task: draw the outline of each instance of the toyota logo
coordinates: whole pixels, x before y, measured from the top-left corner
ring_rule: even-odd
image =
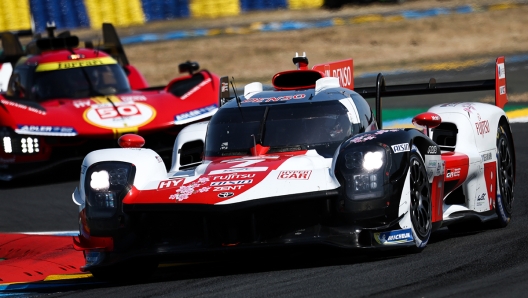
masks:
[[[220,198],[227,198],[232,196],[235,194],[232,192],[221,192],[223,193],[219,193],[218,196]]]

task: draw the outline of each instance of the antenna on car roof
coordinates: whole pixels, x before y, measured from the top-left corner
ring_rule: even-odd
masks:
[[[295,57],[293,58],[293,62],[297,67],[298,70],[304,70],[308,69],[308,63],[309,65],[308,59],[305,52],[303,52],[303,56],[299,56],[297,51],[295,54]]]
[[[238,107],[240,108],[241,106],[241,100],[238,96],[236,92],[236,88],[234,84],[234,77],[232,77],[231,86],[232,84],[233,91],[235,95],[235,98],[237,102]]]
[[[99,37],[98,42],[98,43],[96,47],[95,46],[95,51],[96,57],[98,57],[101,50],[100,48],[101,46],[101,40]]]
[[[54,31],[56,28],[56,26],[54,22],[53,21],[51,22],[47,22],[46,25],[46,29],[49,38],[54,38]]]

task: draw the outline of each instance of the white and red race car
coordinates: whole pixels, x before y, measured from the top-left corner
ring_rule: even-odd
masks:
[[[168,173],[162,159],[153,150],[141,148],[145,141],[138,135],[124,135],[119,141],[122,148],[98,150],[86,155],[82,165],[80,185],[73,194],[73,201],[79,205],[80,234],[74,241],[76,249],[84,251],[87,264],[82,268],[103,279],[126,279],[140,272],[145,273],[167,258],[184,260],[189,254],[232,251],[282,245],[326,244],[339,247],[380,249],[403,248],[419,251],[425,247],[433,231],[445,226],[459,230],[471,226],[471,222],[494,222],[502,228],[511,220],[515,174],[515,155],[509,122],[502,108],[507,101],[504,57],[497,58],[494,78],[489,80],[436,83],[433,79],[424,84],[386,86],[382,74],[378,76],[376,88],[353,88],[352,60],[318,65],[309,70],[307,57],[295,57],[296,70],[280,72],[273,77],[273,90],[265,91],[260,82],[245,85],[244,94],[229,98],[228,81],[221,79],[221,107],[210,121],[191,125],[182,130],[175,141],[171,168]],[[495,89],[496,105],[472,102],[437,105],[412,119],[418,129],[381,129],[381,96],[394,96],[473,91]],[[376,97],[376,117],[366,101],[365,97]]]

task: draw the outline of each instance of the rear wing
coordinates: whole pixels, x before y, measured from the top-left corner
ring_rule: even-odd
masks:
[[[401,96],[420,95],[450,93],[495,90],[495,105],[503,109],[508,101],[507,96],[506,87],[505,58],[502,56],[496,59],[495,66],[495,79],[468,81],[451,82],[441,83],[436,83],[435,79],[431,78],[428,83],[396,85],[386,86],[383,74],[378,74],[375,87],[354,88],[354,90],[365,98],[376,98],[375,106],[376,118],[379,129],[383,128],[381,119],[382,111],[381,97]]]

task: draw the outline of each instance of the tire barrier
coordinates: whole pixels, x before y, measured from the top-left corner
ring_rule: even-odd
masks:
[[[28,0],[2,0],[0,3],[0,32],[5,31],[17,31],[26,30],[31,28],[31,18],[30,13],[29,4]]]
[[[190,17],[203,17],[212,18],[238,15],[244,11],[287,9],[298,9],[319,7],[323,5],[324,0],[113,0],[109,1],[105,0],[1,0],[0,4],[0,32],[7,31],[19,31],[31,29],[36,33],[45,32],[47,22],[55,22],[57,29],[69,29],[86,28],[99,29],[104,21],[119,26],[141,25],[147,22]]]
[[[32,29],[34,33],[45,33],[46,23],[53,21],[58,29],[67,29],[88,28],[99,29],[104,21],[121,27],[133,25],[140,25],[148,22],[191,17],[199,17],[212,18],[230,16],[235,16],[245,12],[264,10],[316,8],[323,6],[325,0],[109,0],[0,0],[0,32],[7,31],[21,31]],[[307,28],[335,26],[371,22],[391,22],[409,19],[417,19],[449,14],[463,14],[494,10],[513,9],[522,5],[527,5],[528,1],[518,1],[505,3],[482,5],[464,5],[452,8],[435,8],[424,10],[406,10],[381,14],[357,15],[346,17],[338,17],[326,20],[276,22],[268,24],[257,23],[251,24],[246,28],[232,28],[198,29],[190,31],[177,31],[160,34],[147,34],[129,37],[129,43],[155,41],[222,34],[224,31],[229,34],[238,33],[243,34],[261,31],[277,31],[294,30]]]

